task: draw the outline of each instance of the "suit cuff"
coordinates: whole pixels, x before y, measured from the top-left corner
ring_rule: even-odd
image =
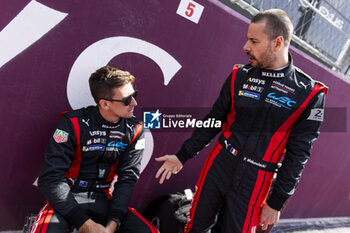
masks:
[[[186,153],[183,152],[183,150],[180,150],[180,151],[176,153],[176,155],[179,160],[182,164],[183,165],[184,165],[186,161],[190,158],[192,157],[187,156]]]
[[[117,223],[117,227],[116,231],[120,228],[121,224],[121,220],[119,218],[113,217],[109,217],[108,219],[108,223],[109,221],[113,221]]]
[[[77,228],[75,229],[79,229],[89,218],[89,217],[85,211],[79,206],[78,206],[74,208],[65,216],[68,221],[69,222]]]
[[[278,211],[280,211],[285,205],[289,197],[282,197],[274,192],[273,191],[267,202],[268,205],[272,208]]]

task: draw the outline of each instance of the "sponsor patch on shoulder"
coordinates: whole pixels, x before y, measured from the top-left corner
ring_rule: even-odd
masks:
[[[139,139],[136,144],[135,147],[136,150],[144,149],[145,147],[145,139],[143,138],[141,139]]]
[[[53,136],[54,140],[58,143],[60,143],[67,142],[69,134],[66,132],[62,130],[58,129],[57,128]]]
[[[308,116],[307,120],[320,121],[322,122],[324,117],[324,109],[320,108],[314,108],[316,109],[311,109],[311,111],[309,117]]]

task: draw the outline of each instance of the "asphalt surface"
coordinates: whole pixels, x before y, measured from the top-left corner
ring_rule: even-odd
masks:
[[[299,219],[282,219],[276,224],[271,233],[350,233],[350,217],[339,217],[335,218],[321,218]]]
[[[320,218],[298,219],[281,219],[275,226],[270,233],[350,233],[350,217],[339,217],[337,218]],[[0,231],[0,233],[27,233],[28,231],[24,232],[23,230],[20,231]],[[75,233],[78,231],[73,231]],[[165,231],[161,233],[166,233]]]

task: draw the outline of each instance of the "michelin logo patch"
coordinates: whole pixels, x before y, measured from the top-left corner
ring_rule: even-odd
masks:
[[[324,109],[320,108],[314,108],[316,109],[311,109],[311,111],[309,117],[308,116],[307,120],[320,121],[322,122],[324,117]]]
[[[92,145],[88,146],[83,146],[82,150],[85,152],[90,151],[96,151],[96,150],[100,151],[104,151],[105,147],[106,146],[100,145]]]
[[[255,93],[247,91],[241,91],[240,89],[239,94],[239,96],[243,96],[251,98],[258,100],[260,99],[260,94]]]

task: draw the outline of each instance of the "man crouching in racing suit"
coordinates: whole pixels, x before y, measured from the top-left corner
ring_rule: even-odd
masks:
[[[48,201],[39,214],[32,228],[32,232],[70,232],[74,227],[83,233],[92,233],[133,232],[138,233],[159,232],[152,225],[133,209],[128,206],[135,184],[139,177],[141,160],[144,147],[144,136],[142,124],[133,115],[133,111],[137,103],[135,99],[137,94],[132,85],[135,78],[129,73],[106,65],[93,73],[89,79],[90,89],[97,106],[92,106],[64,113],[60,117],[59,122],[46,150],[44,163],[38,182],[39,189]],[[117,180],[114,185],[114,189],[112,194],[109,188],[116,174]]]
[[[246,43],[243,48],[249,57],[250,65],[240,66],[235,66],[232,73],[223,85],[219,96],[210,112],[204,119],[213,118],[223,121],[222,133],[218,141],[207,157],[196,185],[196,192],[193,199],[185,232],[208,232],[215,223],[219,210],[223,211],[221,233],[234,232],[255,233],[259,225],[265,231],[269,225],[278,222],[280,211],[294,191],[310,154],[311,146],[318,136],[323,117],[325,96],[327,89],[324,85],[313,80],[292,64],[292,59],[288,51],[293,29],[292,22],[284,11],[276,9],[271,9],[258,14],[253,18],[248,30]],[[189,139],[185,141],[180,151],[175,155],[166,155],[155,160],[164,162],[156,174],[156,178],[160,178],[160,183],[179,172],[186,161],[198,153],[221,130],[213,129],[197,128]],[[271,195],[267,198],[274,176],[278,168],[277,177]],[[284,155],[282,167],[276,166]]]

